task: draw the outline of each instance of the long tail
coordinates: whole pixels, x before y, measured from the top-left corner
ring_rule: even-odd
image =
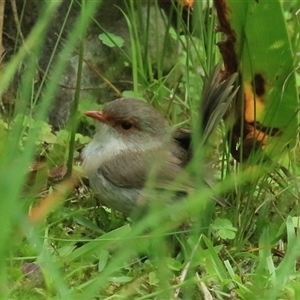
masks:
[[[220,63],[215,66],[213,71],[207,78],[204,84],[203,91],[201,97],[201,104],[200,108],[202,132],[201,144],[200,147],[204,145],[210,136],[219,124],[228,110],[231,103],[237,92],[238,88],[235,88],[234,84],[237,77],[237,73],[233,74],[227,79],[222,81],[220,72],[221,70],[222,63]],[[183,129],[179,129],[173,133],[173,138],[181,149],[180,154],[183,166],[187,164],[191,159],[193,155],[191,140],[191,131]]]
[[[216,65],[211,73],[205,81],[201,97],[201,103],[200,110],[202,117],[202,143],[205,144],[207,140],[210,136],[225,114],[228,110],[230,105],[238,90],[234,85],[237,77],[237,73],[232,74],[228,79],[222,81],[221,75],[221,71],[222,63]]]

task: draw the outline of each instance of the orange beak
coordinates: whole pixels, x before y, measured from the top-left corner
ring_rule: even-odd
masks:
[[[87,111],[83,114],[85,114],[85,116],[90,117],[103,123],[108,123],[107,116],[101,111]]]

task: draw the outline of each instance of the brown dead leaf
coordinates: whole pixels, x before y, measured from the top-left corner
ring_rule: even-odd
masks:
[[[78,171],[74,171],[71,177],[65,179],[54,187],[52,192],[49,193],[46,197],[42,199],[38,205],[34,207],[29,211],[28,218],[31,223],[36,223],[40,222],[46,218],[48,214],[60,205],[62,205],[65,199],[69,193],[73,190],[80,180],[82,175]]]

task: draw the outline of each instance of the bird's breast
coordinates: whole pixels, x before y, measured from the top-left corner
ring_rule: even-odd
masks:
[[[90,178],[89,174],[92,173],[100,167],[101,167],[101,164],[109,160],[119,153],[127,148],[125,144],[121,141],[119,141],[113,138],[108,137],[101,142],[94,138],[84,149],[82,154],[83,162],[82,166],[85,173]]]
[[[128,147],[123,143],[114,139],[107,138],[101,143],[94,139],[87,145],[82,154],[83,161],[82,168],[89,180],[92,189],[97,195],[102,204],[120,211],[127,215],[131,212],[135,205],[139,192],[137,189],[128,189],[116,186],[110,181],[105,178],[102,173],[101,168],[104,163],[108,161],[121,152],[128,150]]]

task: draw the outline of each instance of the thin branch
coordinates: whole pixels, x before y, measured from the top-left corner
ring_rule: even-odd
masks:
[[[1,0],[3,1],[0,1],[0,61],[1,63],[1,59],[3,52],[4,54],[4,49],[2,41],[3,33],[3,28],[4,16],[5,0]]]

